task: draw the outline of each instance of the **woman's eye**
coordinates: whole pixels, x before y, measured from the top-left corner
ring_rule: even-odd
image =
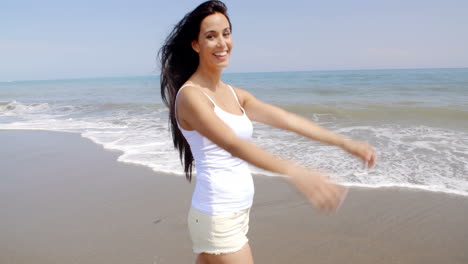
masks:
[[[226,32],[225,31],[224,36],[230,36],[231,34],[231,32]]]
[[[214,35],[207,35],[207,39],[211,39],[214,38]]]

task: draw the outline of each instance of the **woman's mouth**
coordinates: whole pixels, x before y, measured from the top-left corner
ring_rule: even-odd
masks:
[[[213,54],[218,57],[222,57],[227,56],[228,53],[225,51],[224,52],[216,53]]]

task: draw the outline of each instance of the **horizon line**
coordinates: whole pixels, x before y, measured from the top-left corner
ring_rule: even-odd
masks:
[[[364,68],[360,69],[335,69],[313,70],[301,70],[279,71],[262,71],[240,72],[223,72],[223,75],[236,74],[245,74],[268,73],[283,73],[306,72],[328,72],[351,71],[372,71],[395,70],[412,70],[449,69],[468,69],[468,67],[428,67],[424,68],[386,68],[368,69]],[[0,79],[0,83],[28,82],[41,81],[54,81],[77,80],[105,79],[120,78],[131,78],[154,77],[160,77],[160,74],[154,75],[149,74],[145,75],[126,75],[104,76],[98,76],[76,77],[55,78],[47,79],[26,79],[2,81]]]

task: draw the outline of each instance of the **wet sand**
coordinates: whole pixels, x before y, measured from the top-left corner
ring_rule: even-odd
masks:
[[[75,264],[194,263],[195,256],[192,252],[186,224],[186,217],[194,184],[189,184],[183,177],[155,172],[143,166],[116,162],[120,152],[106,150],[77,134],[42,131],[2,130],[0,134],[0,263]],[[329,215],[320,213],[310,207],[284,179],[254,176],[256,193],[251,215],[249,238],[256,263],[468,263],[468,197],[401,188],[351,188],[348,198],[339,212]]]

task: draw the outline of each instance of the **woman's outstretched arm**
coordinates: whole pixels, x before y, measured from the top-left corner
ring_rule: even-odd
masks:
[[[362,142],[353,141],[341,135],[326,129],[305,118],[273,105],[265,103],[255,98],[253,95],[246,91],[235,87],[235,89],[247,114],[250,119],[259,122],[275,127],[291,131],[300,135],[323,143],[337,146],[361,159],[364,163],[368,163],[369,169],[375,165],[376,158],[375,153],[369,144]]]
[[[304,167],[291,161],[280,158],[262,149],[254,144],[250,141],[238,138],[231,128],[226,124],[214,113],[212,104],[202,92],[197,87],[187,87],[181,91],[177,99],[177,113],[179,122],[187,123],[196,131],[233,155],[242,159],[260,168],[270,171],[288,176],[288,178],[303,195],[316,207],[322,210],[329,211],[336,209],[343,198],[345,190],[344,188],[328,181],[326,177],[316,170]]]

